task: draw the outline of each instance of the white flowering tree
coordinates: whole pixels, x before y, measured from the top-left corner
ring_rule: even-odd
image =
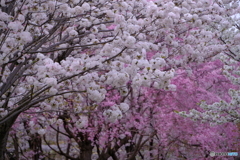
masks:
[[[232,5],[227,5],[229,1],[217,1],[211,2],[207,0],[196,1],[178,1],[158,0],[154,1],[140,0],[114,0],[110,1],[102,0],[5,0],[1,0],[0,21],[0,153],[0,159],[4,159],[9,153],[6,148],[8,136],[12,126],[17,123],[21,133],[29,132],[33,137],[34,134],[45,135],[47,130],[42,126],[37,124],[33,121],[28,121],[34,117],[47,126],[57,123],[64,123],[71,119],[71,125],[80,128],[87,126],[89,120],[88,113],[96,113],[106,117],[106,121],[111,123],[124,118],[129,106],[134,106],[126,99],[130,95],[137,99],[140,87],[152,87],[156,89],[175,90],[175,86],[171,82],[176,68],[185,67],[191,63],[201,63],[209,60],[227,49],[226,43],[219,39],[223,30],[219,25],[229,25],[233,23],[227,18],[239,11],[237,1],[232,2]],[[111,104],[111,108],[105,107],[99,108],[102,101],[106,100],[106,95],[112,90],[117,90],[120,94],[119,100]],[[91,154],[87,151],[82,158],[91,159]],[[50,119],[48,121],[42,117],[36,118],[42,114]],[[89,144],[86,139],[84,146]],[[31,129],[25,130],[27,125]],[[75,116],[70,117],[69,112]],[[34,144],[29,146],[34,148]]]
[[[224,43],[227,49],[219,55],[219,59],[225,64],[221,67],[222,73],[230,82],[228,94],[226,92],[226,96],[229,94],[232,98],[229,100],[225,100],[223,99],[211,104],[207,103],[206,100],[202,100],[199,104],[201,108],[205,110],[204,112],[200,112],[195,109],[191,110],[189,114],[186,114],[186,112],[181,112],[180,114],[187,117],[205,122],[210,122],[216,124],[220,124],[230,122],[240,124],[240,92],[239,88],[240,82],[240,66],[239,68],[240,62],[240,25],[239,17],[238,15],[231,17],[229,15],[229,20],[233,23],[221,25],[218,27],[222,29],[222,33],[218,39]],[[239,6],[235,3],[229,3],[232,1],[226,1],[225,4],[227,4],[226,8],[229,8],[234,5]],[[231,86],[233,83],[235,86]]]

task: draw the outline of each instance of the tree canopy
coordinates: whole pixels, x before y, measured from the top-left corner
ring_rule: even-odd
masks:
[[[227,152],[232,151],[239,151],[240,95],[239,87],[240,79],[240,35],[239,16],[233,16],[240,12],[239,0],[201,0],[197,1],[189,0],[110,0],[1,0],[0,8],[0,159],[42,159],[97,160],[124,159],[130,160],[143,159],[203,159],[209,157],[211,151]]]

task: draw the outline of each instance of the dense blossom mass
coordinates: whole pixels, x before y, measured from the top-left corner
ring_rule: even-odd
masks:
[[[172,159],[206,159],[210,157],[210,152],[228,152],[239,151],[240,138],[240,92],[239,88],[240,80],[240,20],[238,15],[240,11],[239,0],[113,0],[1,0],[0,7],[0,159],[39,160],[58,159],[81,160],[103,160]],[[228,159],[232,157],[219,157]]]

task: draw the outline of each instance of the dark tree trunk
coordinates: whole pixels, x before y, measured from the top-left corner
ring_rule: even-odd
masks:
[[[135,144],[133,143],[131,143],[130,146],[126,146],[125,148],[126,150],[128,159],[132,160],[136,160],[135,156],[132,156],[133,153],[135,149]]]
[[[6,156],[7,152],[6,147],[8,138],[9,132],[13,124],[18,116],[18,115],[14,117],[9,120],[8,121],[1,124],[0,125],[0,160],[5,160],[7,155]]]
[[[80,159],[83,160],[91,160],[93,147],[90,140],[87,140],[83,143],[85,144],[80,145],[82,146],[81,149],[81,154]]]
[[[4,129],[6,128],[4,124],[2,125],[0,125],[0,158],[1,160],[5,160],[6,148],[8,136],[9,131],[8,129]]]
[[[29,140],[29,143],[30,149],[34,151],[34,153],[33,160],[39,160],[42,153],[42,144],[40,135],[36,134],[32,134],[34,135],[31,135],[31,140]]]
[[[80,136],[81,142],[79,144],[81,154],[80,152],[80,159],[83,160],[91,160],[92,155],[92,151],[94,147],[92,145],[92,141],[88,139],[88,135],[87,134],[79,133],[79,138]]]

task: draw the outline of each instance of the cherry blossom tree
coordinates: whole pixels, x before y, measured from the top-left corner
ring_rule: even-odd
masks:
[[[32,113],[31,120],[25,124],[15,123],[14,129],[11,134],[12,142],[21,141],[18,147],[23,151],[17,154],[30,158],[34,157],[51,157],[62,156],[62,158],[75,159],[131,159],[133,158],[140,159],[199,159],[209,157],[210,151],[217,151],[221,152],[232,151],[237,151],[239,138],[237,126],[232,123],[212,126],[208,124],[190,121],[175,113],[179,110],[188,110],[194,108],[199,109],[197,103],[204,98],[210,102],[226,98],[228,101],[230,96],[224,94],[230,87],[234,87],[224,76],[219,73],[221,64],[220,60],[196,66],[191,75],[180,70],[172,81],[178,88],[176,91],[167,91],[163,90],[142,88],[135,100],[132,91],[126,100],[130,106],[125,103],[121,103],[121,99],[120,92],[113,89],[106,94],[106,98],[96,112],[92,112],[84,115],[78,115],[73,111],[70,110],[62,115],[55,116],[55,120],[51,114]],[[31,148],[31,143],[34,143],[39,147]],[[20,117],[23,119],[27,116],[25,114]],[[21,130],[32,131],[22,133]],[[209,74],[216,74],[210,78]],[[109,108],[105,113],[104,108]],[[98,115],[100,111],[104,115]],[[41,139],[42,144],[38,142]],[[29,144],[23,143],[28,141]],[[38,114],[39,118],[35,118]],[[11,143],[10,146],[15,146]]]
[[[190,111],[190,114],[186,114],[185,112],[181,112],[182,115],[193,118],[194,117],[200,120],[205,121],[210,121],[219,124],[229,122],[240,123],[240,110],[239,105],[240,101],[239,96],[240,93],[239,88],[240,75],[239,70],[240,61],[239,54],[239,46],[240,48],[239,41],[240,34],[239,17],[232,17],[233,25],[221,26],[223,31],[219,39],[221,41],[226,45],[227,49],[223,53],[219,54],[219,59],[224,63],[218,68],[221,68],[221,73],[233,84],[227,88],[230,90],[223,92],[227,95],[231,95],[231,98],[226,100],[226,97],[218,100],[219,101],[208,103],[203,99],[201,103],[200,102],[200,107],[207,111],[205,112],[201,112],[194,110],[194,109]],[[230,94],[226,94],[227,92]]]
[[[224,0],[212,1],[202,0],[197,2],[193,1],[175,1],[161,0],[151,1],[143,0],[131,1],[111,0],[113,1],[99,0],[94,1],[88,0],[1,0],[0,21],[0,70],[0,159],[13,156],[17,158],[29,157],[40,159],[51,155],[50,150],[69,159],[91,159],[95,151],[98,159],[117,158],[121,157],[135,160],[137,156],[143,157],[143,151],[148,150],[149,157],[153,157],[158,154],[163,157],[177,155],[167,151],[160,154],[155,149],[157,144],[159,150],[171,144],[161,146],[157,137],[169,131],[156,129],[159,115],[162,111],[154,112],[159,108],[155,106],[153,90],[168,91],[173,91],[177,88],[171,81],[177,69],[187,70],[188,66],[200,64],[220,58],[221,53],[231,59],[237,59],[229,47],[234,46],[221,37],[225,29],[236,24],[229,17],[239,12],[238,1],[228,1]],[[168,140],[171,136],[174,142],[185,142],[168,133]],[[234,36],[233,43],[237,43],[238,36]],[[182,156],[186,153],[179,150],[178,154]],[[153,98],[146,96],[152,94]],[[236,97],[234,93],[230,93]]]

